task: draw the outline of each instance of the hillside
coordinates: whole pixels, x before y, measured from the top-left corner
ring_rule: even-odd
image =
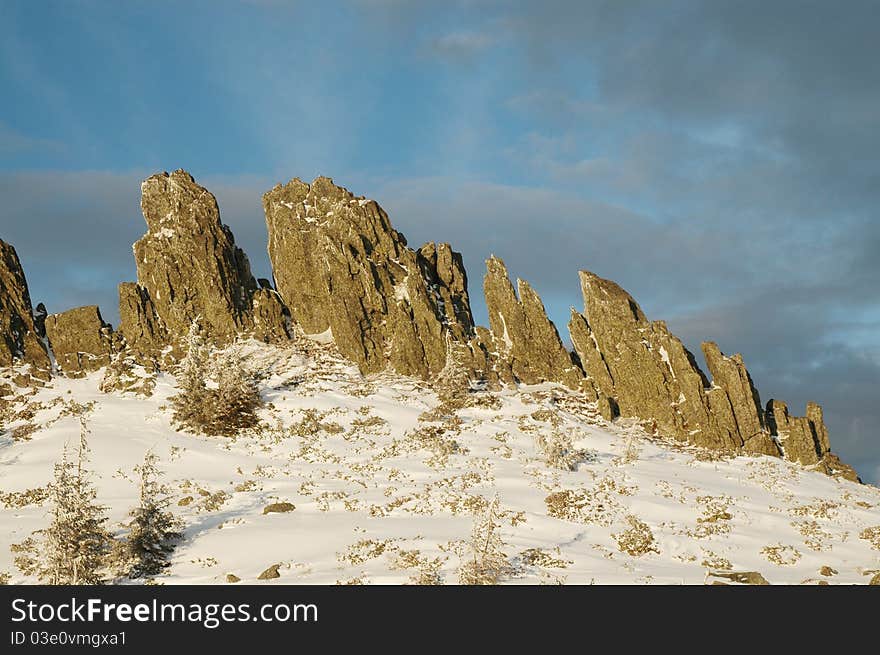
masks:
[[[630,584],[704,584],[734,572],[757,572],[771,583],[866,584],[880,572],[880,490],[767,455],[726,454],[648,434],[636,419],[602,419],[594,402],[556,382],[477,391],[443,404],[429,385],[389,372],[364,376],[332,346],[297,337],[282,347],[244,340],[233,345],[261,375],[262,425],[237,437],[202,437],[174,430],[166,401],[176,390],[171,373],[156,373],[153,395],[99,391],[101,372],[74,379],[58,376],[30,391],[11,368],[5,375],[9,417],[0,444],[0,571],[12,583],[33,582],[16,571],[9,547],[47,524],[44,489],[65,444],[79,440],[79,421],[64,410],[73,402],[89,405],[91,464],[100,496],[116,525],[138,500],[133,470],[149,448],[157,454],[186,533],[159,583],[227,584],[227,579],[251,583],[276,564],[277,576],[260,584],[315,583],[457,583],[459,565],[469,557],[468,543],[475,520],[497,494],[500,534],[510,566],[501,583]],[[553,461],[551,444],[571,446]],[[574,471],[554,467],[567,457]],[[137,376],[154,377],[138,368]]]

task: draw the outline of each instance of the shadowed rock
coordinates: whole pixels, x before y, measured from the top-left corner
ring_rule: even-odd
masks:
[[[387,215],[375,201],[357,197],[323,176],[308,184],[298,179],[276,186],[262,197],[269,235],[268,247],[277,289],[295,320],[308,335],[330,334],[342,354],[356,363],[363,373],[376,373],[390,367],[398,373],[425,378],[436,376],[446,363],[446,336],[460,340],[474,332],[460,257],[445,244],[427,245],[418,253],[408,247],[405,238],[391,226]]]
[[[16,362],[29,363],[41,369],[49,369],[50,361],[41,338],[41,331],[36,324],[27,283],[24,272],[17,254],[13,246],[0,240],[0,366],[10,366]]]
[[[134,353],[141,356],[147,356],[160,352],[168,340],[168,336],[159,320],[155,307],[147,290],[133,282],[119,284],[119,300],[120,322],[119,331],[123,336],[129,349]]]

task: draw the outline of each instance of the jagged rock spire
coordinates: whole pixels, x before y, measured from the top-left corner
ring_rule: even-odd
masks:
[[[569,327],[573,344],[589,381],[600,397],[607,396],[624,416],[633,416],[653,423],[660,432],[697,445],[719,449],[777,456],[783,454],[789,460],[819,467],[827,473],[857,480],[855,472],[830,452],[828,436],[821,407],[814,403],[808,403],[806,417],[791,417],[784,403],[771,399],[765,412],[761,405],[760,397],[740,355],[725,356],[714,342],[703,342],[702,348],[712,379],[711,384],[696,363],[695,358],[669,330],[663,321],[649,321],[635,300],[617,284],[586,271],[580,271],[580,277],[585,307],[584,315],[573,310]]]
[[[517,279],[517,293],[514,289],[503,261],[493,256],[486,262],[487,270],[483,284],[494,349],[498,357],[510,370],[516,380],[528,384],[533,384],[546,381],[558,382],[575,389],[580,389],[584,374],[563,344],[554,325],[547,317],[544,306],[539,296],[526,281]]]
[[[259,293],[246,254],[236,246],[231,230],[221,222],[216,198],[183,169],[174,172],[153,175],[142,183],[141,209],[149,230],[133,247],[138,274],[138,284],[124,283],[120,287],[121,330],[133,350],[153,353],[159,345],[178,341],[186,335],[193,320],[199,318],[208,336],[217,343],[225,343],[242,333],[255,333],[255,299],[262,319],[257,337],[274,338],[285,331],[286,327],[277,324],[285,312],[276,294]]]
[[[390,367],[399,373],[427,378],[437,375],[446,363],[446,333],[460,341],[474,333],[461,257],[445,244],[424,246],[418,253],[408,247],[404,236],[392,228],[386,212],[374,201],[355,196],[326,177],[317,177],[310,185],[296,178],[263,194],[263,202],[269,235],[268,249],[278,290],[295,320],[307,334],[330,333],[341,353],[356,363],[367,374]]]

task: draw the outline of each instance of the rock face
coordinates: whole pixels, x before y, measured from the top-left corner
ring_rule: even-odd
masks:
[[[461,254],[452,250],[449,244],[429,242],[418,249],[417,256],[422,276],[433,296],[442,320],[454,339],[461,342],[467,342],[473,334],[474,324],[469,301],[467,277]]]
[[[427,244],[418,253],[408,247],[405,238],[391,226],[387,215],[375,201],[359,198],[322,176],[307,184],[296,178],[269,191],[262,197],[269,235],[268,252],[273,265],[276,287],[294,320],[309,335],[329,333],[342,354],[356,363],[364,373],[374,373],[389,367],[401,374],[430,378],[439,373],[445,364],[447,336],[458,340],[474,333],[461,258],[445,244]]]
[[[123,284],[120,288],[121,331],[133,349],[153,353],[158,345],[178,340],[186,334],[193,320],[200,316],[205,333],[216,343],[225,344],[241,333],[253,333],[255,296],[257,289],[246,255],[235,244],[233,234],[221,221],[216,199],[208,190],[197,184],[188,172],[178,171],[153,175],[142,183],[142,210],[149,230],[133,247],[138,273],[138,285]],[[261,294],[256,300],[262,320],[259,336],[284,332],[285,326],[264,324],[284,313],[271,306],[273,301]]]
[[[41,331],[36,324],[26,278],[16,251],[10,244],[0,241],[0,366],[9,366],[16,362],[29,363],[41,369],[49,369],[50,361],[41,338]]]
[[[586,314],[573,311],[569,327],[572,341],[588,382],[595,389],[602,415],[634,416],[653,423],[658,431],[703,447],[776,456],[783,454],[789,460],[816,467],[831,475],[859,481],[855,471],[830,452],[829,438],[821,406],[808,402],[806,417],[791,417],[784,403],[772,399],[764,411],[759,395],[740,355],[725,356],[714,342],[703,342],[702,348],[712,380],[711,385],[696,363],[694,357],[668,329],[663,321],[648,321],[637,302],[617,284],[582,270],[580,276]]]
[[[119,293],[120,323],[119,330],[132,352],[143,357],[158,353],[164,346],[167,340],[167,335],[159,319],[148,291],[135,283],[128,282],[119,284]]]
[[[779,455],[779,449],[770,435],[759,395],[746,368],[741,355],[725,356],[714,342],[704,342],[702,348],[714,385],[708,393],[710,408],[718,419],[725,417],[720,421],[731,433],[736,433],[742,441],[742,447],[745,451],[758,454]],[[728,405],[732,414],[732,422],[727,411]]]
[[[93,305],[72,309],[59,314],[49,315],[45,321],[46,335],[55,357],[58,368],[67,375],[77,377],[108,365],[114,353],[118,351],[118,341],[115,337],[111,326],[103,321],[98,307]]]
[[[574,313],[569,326],[573,344],[590,381],[598,392],[615,400],[621,416],[634,416],[654,422],[658,430],[682,440],[714,448],[733,450],[742,446],[743,442],[737,430],[729,402],[725,405],[718,397],[718,414],[712,412],[705,391],[709,383],[696,364],[693,356],[669,330],[663,321],[650,322],[634,299],[615,283],[583,270],[580,274],[586,316]]]
[[[270,288],[263,287],[255,291],[252,300],[253,333],[256,337],[268,343],[278,343],[283,342],[291,338],[290,323],[290,312],[284,304],[279,294]]]
[[[779,441],[786,459],[808,465],[817,464],[827,451],[820,442],[818,435],[820,431],[825,434],[825,439],[827,443],[827,432],[823,423],[819,427],[808,417],[798,417],[790,416],[787,406],[784,402],[771,399],[767,405],[767,413],[771,427]],[[813,418],[821,419],[821,408],[811,402]],[[818,407],[818,417],[816,412]]]
[[[511,283],[503,261],[492,256],[487,262],[487,271],[484,281],[484,290],[495,354],[510,370],[515,380],[528,384],[534,384],[546,381],[558,382],[574,389],[580,388],[584,376],[582,371],[563,344],[553,323],[548,319],[541,299],[528,283],[517,279],[518,297]]]

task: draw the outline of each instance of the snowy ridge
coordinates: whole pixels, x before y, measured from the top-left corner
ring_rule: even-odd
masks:
[[[867,583],[880,569],[880,489],[826,476],[775,457],[730,457],[650,437],[634,420],[607,423],[582,396],[553,383],[473,394],[461,408],[438,410],[439,399],[424,382],[387,374],[366,378],[333,353],[333,347],[314,344],[280,348],[250,342],[239,344],[251,367],[263,373],[264,427],[233,439],[200,437],[174,430],[166,400],[176,392],[174,377],[160,373],[153,397],[98,392],[101,372],[78,380],[55,378],[31,397],[18,388],[14,416],[0,438],[0,571],[13,583],[35,582],[19,574],[9,548],[48,523],[39,489],[46,484],[66,442],[78,439],[77,418],[63,415],[66,402],[94,403],[89,415],[91,462],[101,502],[108,506],[114,528],[137,501],[133,468],[153,448],[175,500],[174,511],[185,523],[185,537],[174,552],[170,568],[155,580],[161,583],[226,584],[229,573],[250,584],[276,563],[281,576],[264,584],[403,583],[429,579],[456,584],[476,514],[497,494],[501,512],[501,537],[512,568],[503,583],[618,583],[701,584],[726,571],[757,571],[770,583]],[[574,471],[553,468],[537,442],[554,438],[567,439],[585,455]],[[269,505],[290,502],[293,511],[263,513]]]

